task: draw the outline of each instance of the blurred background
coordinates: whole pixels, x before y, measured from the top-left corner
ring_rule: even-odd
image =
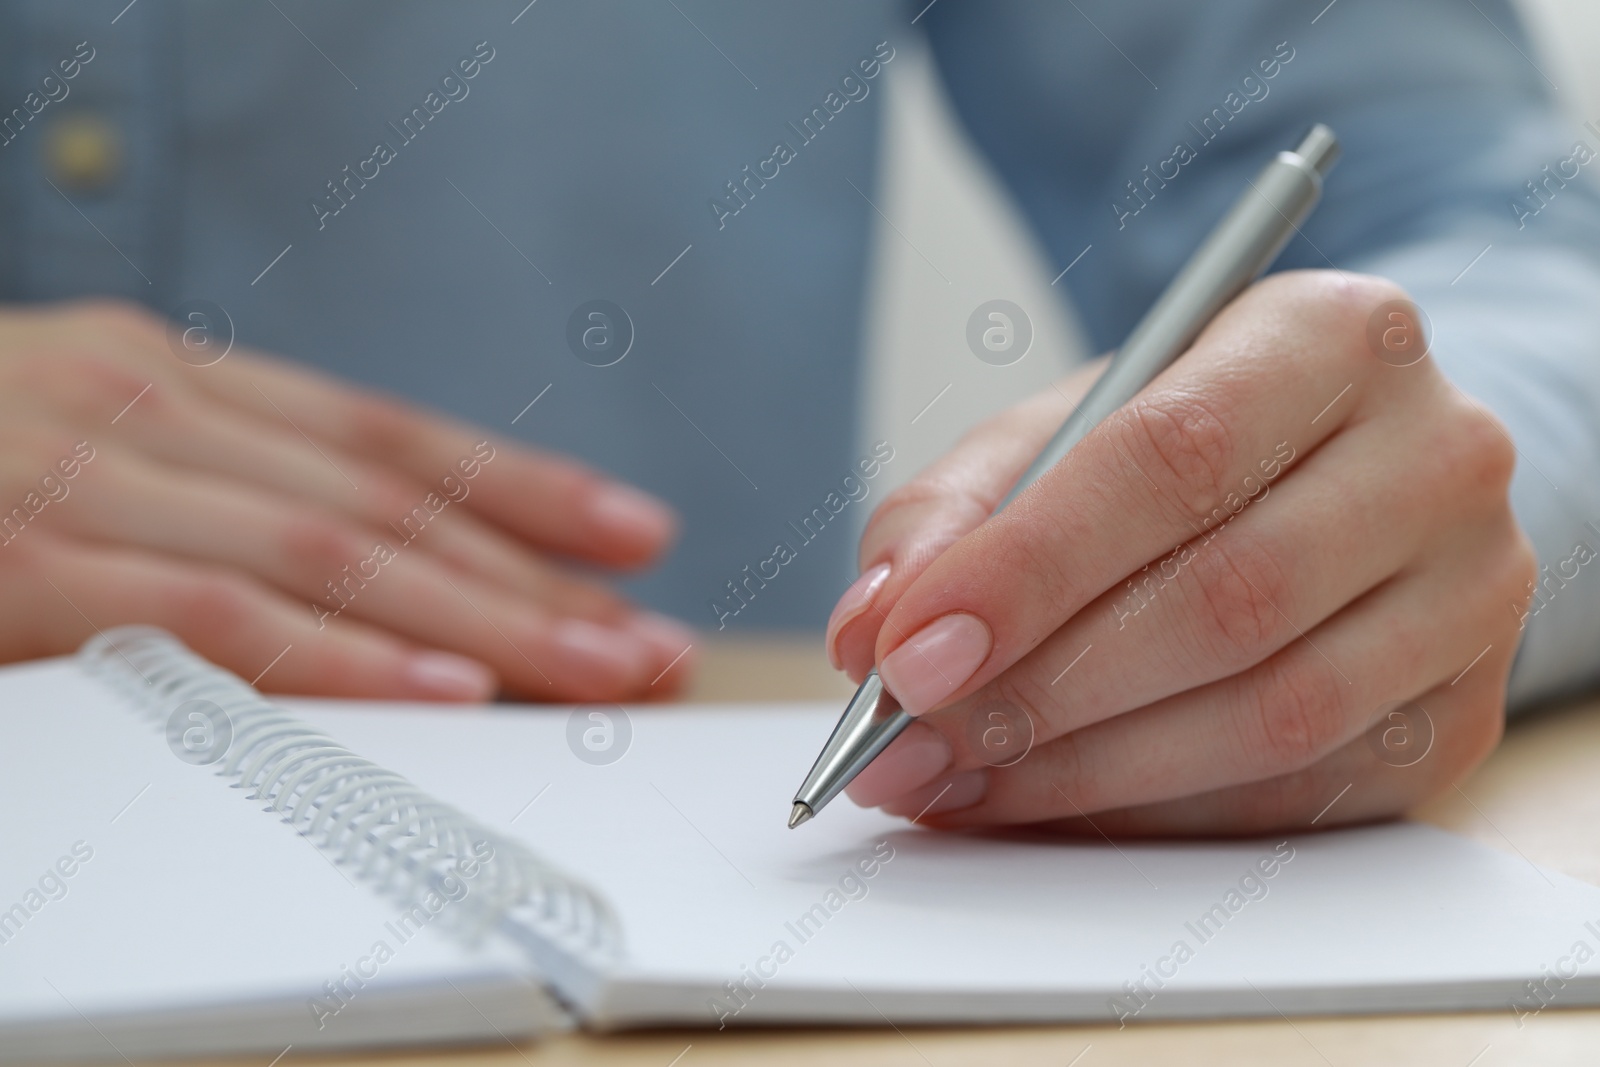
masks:
[[[885,468],[883,489],[902,483],[952,445],[964,429],[1036,390],[1086,356],[1085,345],[1061,288],[1050,285],[1067,264],[1049,263],[952,113],[925,53],[909,47],[888,71],[883,173],[877,203],[893,227],[878,218],[866,339],[868,386],[863,440],[888,439],[896,444],[896,461]],[[1539,51],[1530,57],[1559,89],[1555,96],[1570,117],[1574,139],[1585,121],[1600,122],[1600,3],[1595,0],[1522,0],[1518,3]],[[1011,300],[1028,314],[1036,331],[1030,353],[1012,366],[994,367],[973,359],[965,341],[966,320],[978,303],[997,298]]]

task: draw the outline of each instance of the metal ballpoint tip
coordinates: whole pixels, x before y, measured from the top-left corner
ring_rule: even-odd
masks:
[[[793,806],[789,826],[793,828],[815,817],[913,720],[884,688],[876,672],[869,672],[844,712],[807,776],[793,796]]]

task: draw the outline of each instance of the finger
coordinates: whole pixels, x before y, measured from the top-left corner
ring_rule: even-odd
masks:
[[[1364,734],[1309,767],[1290,774],[1177,799],[1042,823],[1039,828],[1060,834],[1091,836],[1244,836],[1279,831],[1330,828],[1392,818],[1406,812],[1465,778],[1493,749],[1503,733],[1503,678],[1510,660],[1480,674],[1481,663],[1457,683],[1445,682],[1409,703],[1395,719],[1383,718]],[[1406,739],[1398,752],[1386,736],[1405,729]]]
[[[262,420],[255,413],[191,402],[185,389],[157,382],[120,423],[120,434],[148,455],[178,467],[215,474],[269,488],[288,496],[308,499],[410,541],[429,531],[420,549],[444,557],[462,569],[532,596],[560,613],[615,623],[630,613],[625,601],[596,585],[572,581],[520,542],[465,508],[484,465],[474,456],[461,457],[426,484],[397,469],[344,454],[334,444],[320,445],[296,432],[288,422]]]
[[[1361,282],[1309,272],[1287,281],[1277,275],[1246,292],[1219,316],[1187,353],[1137,398],[1107,419],[1011,506],[945,552],[895,604],[878,638],[877,661],[886,686],[908,711],[916,715],[971,691],[1014,663],[1090,601],[1172,547],[1225,521],[1238,508],[1229,502],[1251,492],[1338,430],[1363,403],[1374,361],[1361,337],[1367,311],[1394,287],[1376,280]],[[1385,403],[1399,403],[1431,371],[1426,368],[1395,383]],[[1317,419],[1318,410],[1344,391],[1355,395]]]
[[[1469,403],[1451,401],[1443,414],[1392,427],[1366,422],[1329,441],[1276,483],[1262,483],[1262,491],[1232,519],[1135,572],[1132,578],[1101,595],[996,679],[941,711],[939,715],[970,715],[998,699],[1012,701],[1029,711],[1040,742],[1241,672],[1260,663],[1421,558],[1436,565],[1442,545],[1471,533],[1508,545],[1503,492],[1484,493],[1483,487],[1507,485],[1516,456],[1505,440]]]
[[[483,430],[423,412],[404,403],[357,390],[279,361],[256,355],[249,360],[217,364],[218,374],[200,379],[207,391],[265,419],[286,422],[316,441],[379,464],[393,466],[426,483],[478,466],[482,468],[469,508],[495,524],[550,551],[611,567],[639,567],[658,557],[674,536],[677,520],[662,501],[573,461],[504,440],[489,441]]]
[[[121,624],[151,624],[168,630],[201,655],[267,691],[369,699],[479,701],[494,694],[495,675],[481,663],[451,653],[417,647],[361,625],[340,620],[320,631],[303,607],[235,571],[186,564],[141,551],[88,545],[56,537],[20,538],[0,549],[0,617],[31,620],[27,633],[8,631],[10,640],[0,653],[7,660],[69,653],[95,634]]]
[[[465,574],[449,574],[438,560],[312,507],[204,476],[176,477],[131,455],[106,455],[86,477],[94,485],[61,511],[64,528],[80,536],[96,537],[247,572],[306,602],[305,612],[320,624],[339,617],[363,620],[410,639],[478,658],[492,667],[508,689],[541,699],[620,700],[644,689],[659,667],[657,651],[632,629],[606,628],[581,619],[560,617],[546,608],[509,595]]]
[[[874,512],[863,535],[859,553],[862,575],[842,596],[829,621],[824,641],[833,665],[859,681],[874,664],[873,653],[884,618],[899,596],[953,543],[982,524],[1070,412],[1073,403],[1104,368],[1100,360],[1061,383],[971,430],[956,447],[888,496]]]
[[[1390,582],[1252,670],[1105,721],[1034,747],[1012,766],[988,769],[970,734],[944,734],[952,747],[952,770],[983,778],[982,798],[946,818],[950,825],[1013,823],[1074,814],[1073,803],[1087,813],[1161,801],[1274,777],[1310,766],[1366,729],[1379,709],[1404,700],[1462,672],[1507,673],[1518,634],[1516,618],[1504,608],[1524,570],[1519,560],[1507,560],[1499,537],[1477,539],[1428,570]],[[1465,597],[1458,589],[1461,574],[1479,575],[1482,584]],[[897,812],[917,798],[908,797],[885,806]]]

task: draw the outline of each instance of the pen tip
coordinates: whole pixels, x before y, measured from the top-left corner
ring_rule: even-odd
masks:
[[[813,818],[814,814],[809,806],[801,802],[795,802],[788,822],[788,828],[792,829]]]

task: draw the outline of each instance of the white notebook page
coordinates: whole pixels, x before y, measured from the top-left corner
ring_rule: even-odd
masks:
[[[815,1013],[831,1018],[1114,1018],[1120,1008],[1134,1016],[1447,1006],[1505,1006],[1518,987],[1584,939],[1600,948],[1600,890],[1441,831],[1413,824],[1221,844],[1064,843],[991,839],[926,832],[840,799],[798,831],[784,828],[791,796],[839,711],[835,706],[630,710],[631,744],[618,762],[598,767],[577,759],[567,741],[569,709],[379,712],[320,703],[296,706],[346,743],[529,845],[600,889],[620,914],[627,950],[611,996],[589,1005],[604,1024],[665,1017],[714,1023],[718,1009],[707,994],[757,968],[773,975],[744,1000],[722,999],[738,1021]],[[1600,990],[1583,977],[1564,990],[1564,1002],[1594,1001]],[[855,864],[893,851],[866,879]],[[820,902],[827,916],[796,924]]]

